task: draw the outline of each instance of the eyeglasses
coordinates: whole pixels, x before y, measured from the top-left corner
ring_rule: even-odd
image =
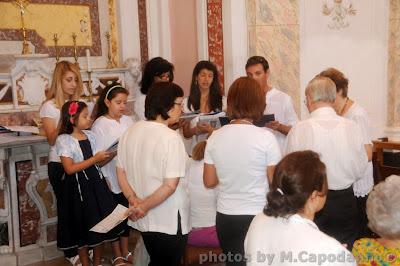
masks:
[[[169,81],[170,77],[170,73],[164,73],[160,75],[157,76],[161,79],[166,80],[168,79]]]

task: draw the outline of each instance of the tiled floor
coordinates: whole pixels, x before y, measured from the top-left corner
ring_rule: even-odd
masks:
[[[63,258],[58,258],[50,261],[37,263],[28,265],[29,266],[71,266],[71,262],[70,264],[66,259],[62,257]],[[105,245],[104,253],[103,258],[104,256],[104,262],[101,264],[104,266],[111,266],[112,253],[111,249],[111,245],[107,242]],[[136,231],[132,230],[130,235],[129,246],[129,250],[133,251],[136,243],[137,237],[138,239],[139,233]]]

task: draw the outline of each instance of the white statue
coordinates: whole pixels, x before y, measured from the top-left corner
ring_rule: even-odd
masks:
[[[129,58],[125,60],[124,65],[128,70],[127,74],[125,76],[125,84],[131,96],[135,97],[139,91],[139,84],[141,80],[142,76],[141,64],[140,60],[133,58]]]

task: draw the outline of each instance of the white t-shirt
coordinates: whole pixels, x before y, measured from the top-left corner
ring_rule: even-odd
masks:
[[[337,241],[333,238],[320,231],[313,221],[304,218],[297,214],[293,215],[288,218],[277,217],[279,218],[266,216],[265,214],[261,213],[254,218],[248,230],[244,244],[245,256],[250,259],[247,263],[248,266],[263,265],[271,265],[288,266],[292,265],[313,266],[317,265],[342,266],[356,266],[356,262],[352,254]]]
[[[117,160],[117,166],[121,168],[126,172],[127,180],[134,191],[139,198],[143,199],[149,196],[162,185],[164,178],[180,178],[185,176],[186,162],[188,158],[181,138],[177,132],[160,123],[152,121],[139,121],[129,128],[121,137],[119,142]],[[128,224],[134,228],[142,232],[159,232],[174,235],[177,233],[178,223],[178,212],[180,213],[181,219],[182,233],[187,234],[190,230],[189,215],[189,197],[184,182],[180,181],[174,193],[158,206],[150,210],[146,216],[134,222],[129,219]]]
[[[54,100],[49,100],[45,102],[44,102],[40,108],[39,113],[40,118],[51,118],[54,122],[54,127],[57,127],[60,119],[60,109],[57,108]],[[49,162],[60,162],[60,159],[56,152],[56,146],[54,145],[50,146],[49,153]]]
[[[274,114],[275,120],[280,122],[280,123],[288,126],[292,126],[296,124],[298,120],[297,113],[296,115],[291,97],[287,94],[273,87],[271,90],[267,92],[266,97],[266,108],[263,114]],[[274,134],[279,144],[282,152],[285,144],[286,135],[274,130],[266,128]]]
[[[142,120],[146,120],[145,115],[145,103],[146,95],[141,93],[138,93],[137,97],[135,98],[134,107],[134,112],[136,115],[138,119],[138,121]]]
[[[99,117],[93,124],[91,130],[94,134],[96,141],[96,150],[100,150],[99,151],[108,149],[116,140],[120,138],[123,134],[133,123],[132,119],[130,117],[123,115],[119,122],[113,119],[110,119],[104,116]],[[116,194],[121,193],[116,172],[116,158],[113,158],[112,160],[101,168],[104,175],[109,182],[111,186],[111,191]]]
[[[364,145],[365,139],[359,127],[355,122],[337,115],[333,108],[329,107],[322,107],[313,111],[310,118],[299,122],[292,128],[287,137],[287,144],[285,154],[296,151],[307,150],[312,150],[318,153],[321,157],[321,161],[325,163],[327,170],[328,188],[331,190],[342,190],[348,188],[359,179],[362,177],[366,170],[368,160]]]
[[[368,115],[365,109],[358,104],[354,103],[343,116],[349,119],[354,121],[361,129],[362,133],[364,137],[364,144],[372,144],[370,134],[370,124]],[[365,173],[362,178],[358,180],[354,183],[353,188],[355,196],[360,197],[364,197],[369,194],[369,193],[373,188],[374,184],[373,175],[373,166],[372,161],[369,161]]]
[[[253,125],[241,124],[228,124],[215,131],[208,139],[205,154],[204,163],[215,165],[219,182],[217,187],[218,191],[217,198],[217,211],[224,214],[233,215],[255,215],[261,212],[265,206],[266,202],[266,195],[269,187],[267,175],[267,166],[272,166],[277,164],[281,158],[281,154],[279,146],[273,134],[263,129]]]
[[[192,151],[196,144],[202,141],[207,139],[207,134],[198,134],[200,135],[195,135],[191,137],[191,143],[186,152],[190,155],[192,154]],[[190,109],[189,109],[187,105],[188,99],[188,97],[187,97],[183,99],[182,103],[182,107],[183,113],[190,113],[195,111]],[[225,113],[227,106],[227,99],[224,95],[222,98],[222,111],[224,111],[220,114],[223,116],[227,115]],[[190,127],[193,128],[197,125],[199,121],[199,117],[196,117],[191,120]]]
[[[39,113],[39,117],[42,118],[49,118],[53,119],[54,123],[54,127],[57,127],[59,122],[61,113],[60,111],[61,110],[56,107],[54,99],[53,99],[45,101],[40,108]],[[55,144],[54,146],[50,146],[49,153],[49,162],[60,162],[60,159],[56,152]],[[88,110],[90,115],[91,114],[93,110],[94,106],[94,102],[89,102],[84,101],[88,106]]]
[[[206,227],[215,226],[216,210],[216,189],[209,189],[205,187],[203,182],[203,178],[204,160],[197,161],[190,159],[188,164],[188,168],[186,172],[185,178],[188,183],[189,194],[190,198],[191,220],[192,227]]]

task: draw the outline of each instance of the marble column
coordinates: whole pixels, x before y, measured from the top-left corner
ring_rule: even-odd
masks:
[[[299,45],[300,41],[299,30],[299,0],[285,0],[280,1],[258,0],[247,0],[247,14],[249,41],[249,56],[258,55],[263,56],[268,60],[270,67],[270,81],[271,85],[287,93],[292,97],[297,113],[300,114],[300,82],[299,73],[300,63],[299,58],[300,50]]]
[[[400,77],[399,73],[400,67],[400,2],[397,0],[390,0],[389,17],[389,23],[388,46],[388,99],[387,120],[387,124],[386,133],[390,140],[396,141],[400,141]]]

